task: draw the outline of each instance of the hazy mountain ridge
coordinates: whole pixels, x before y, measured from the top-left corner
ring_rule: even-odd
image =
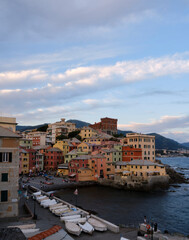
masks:
[[[167,138],[159,134],[155,133],[151,133],[146,135],[154,135],[156,140],[156,144],[155,144],[156,149],[163,149],[176,150],[182,148],[189,148],[189,143],[185,143],[183,144],[179,143],[176,141],[172,139]],[[23,131],[27,130],[36,129],[43,126],[48,123],[44,123],[46,124],[42,124],[33,126],[19,126],[19,124],[16,128],[16,130]],[[71,122],[76,124],[76,128],[81,128],[85,126],[88,126],[90,123],[74,119],[71,119],[66,122]],[[128,133],[132,133],[132,131],[128,131],[118,130],[118,134],[122,133],[122,134],[126,135]]]

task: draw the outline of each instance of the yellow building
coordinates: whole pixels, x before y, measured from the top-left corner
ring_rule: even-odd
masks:
[[[93,135],[95,136],[93,136],[89,138],[84,139],[83,142],[85,142],[89,144],[93,144],[100,145],[102,140],[102,139],[97,136]]]
[[[121,176],[125,176],[123,175],[130,176],[144,177],[153,176],[164,176],[168,175],[166,173],[165,166],[161,164],[155,163],[150,161],[142,160],[134,160],[130,162],[119,162],[115,163],[115,173]]]
[[[20,150],[20,173],[25,174],[29,173],[29,152],[25,151],[27,150],[21,149]]]
[[[58,148],[63,152],[63,156],[65,156],[69,151],[69,140],[65,139],[66,140],[57,141],[57,143],[53,145],[53,148]]]
[[[93,136],[97,135],[97,132],[93,129],[89,127],[86,127],[86,126],[82,128],[79,134],[80,135],[82,139],[89,138]]]
[[[78,171],[78,181],[94,181],[94,176],[93,172],[90,168],[86,168],[82,167],[83,168],[79,168]]]
[[[79,152],[88,152],[88,153],[92,151],[92,146],[90,144],[83,142],[77,146],[78,153]]]
[[[69,171],[68,164],[59,164],[58,167],[57,174],[58,176],[62,176],[63,177],[68,176]]]
[[[126,134],[126,139],[125,137],[124,142],[131,146],[133,146],[135,148],[141,148],[142,150],[142,159],[144,160],[148,160],[154,162],[155,160],[155,136],[148,135],[136,133],[130,133]]]

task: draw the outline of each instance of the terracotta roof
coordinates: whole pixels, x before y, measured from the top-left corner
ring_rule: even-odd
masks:
[[[11,138],[21,138],[21,136],[17,134],[6,128],[0,126],[0,138],[6,137]]]
[[[47,230],[33,236],[27,239],[30,240],[41,240],[46,238],[54,234],[60,230],[61,228],[62,230],[62,227],[58,225],[56,225],[51,228]]]

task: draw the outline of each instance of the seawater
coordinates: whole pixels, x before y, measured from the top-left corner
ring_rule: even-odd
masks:
[[[179,184],[180,188],[170,187],[168,191],[149,192],[151,193],[139,192],[133,192],[98,186],[79,188],[78,189],[79,194],[77,198],[77,205],[87,210],[91,210],[96,211],[98,216],[116,224],[122,224],[128,226],[136,226],[143,221],[143,217],[146,216],[149,222],[155,222],[158,224],[158,228],[163,231],[167,230],[172,233],[177,232],[189,235],[189,184]],[[189,177],[189,158],[161,158],[160,160],[164,163],[172,166],[177,171],[181,172],[187,177]],[[65,189],[56,193],[57,196],[73,204],[76,204],[76,197],[73,193],[75,189]]]

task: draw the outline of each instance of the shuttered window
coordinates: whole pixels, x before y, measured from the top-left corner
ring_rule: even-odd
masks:
[[[0,152],[0,162],[12,162],[12,153],[10,152],[6,153],[8,152]]]

